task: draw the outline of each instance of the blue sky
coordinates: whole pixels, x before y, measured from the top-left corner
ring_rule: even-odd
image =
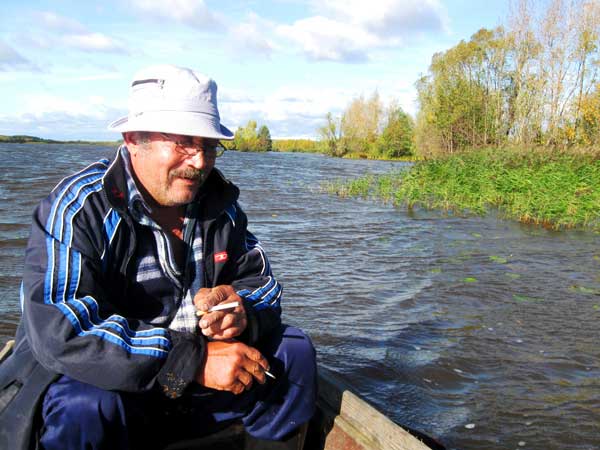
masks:
[[[269,1],[199,0],[107,0],[100,2],[56,0],[2,1],[0,24],[0,134],[26,134],[57,139],[113,140],[121,136],[105,129],[108,123],[127,113],[127,88],[137,69],[153,64],[169,63],[191,67],[215,79],[219,87],[219,105],[223,124],[234,130],[251,119],[268,126],[274,138],[315,137],[327,111],[339,115],[352,99],[360,95],[370,96],[377,89],[385,104],[396,102],[414,116],[417,106],[414,84],[420,74],[426,73],[433,53],[450,48],[482,27],[490,28],[505,22],[509,7],[509,1],[367,0],[273,0]]]

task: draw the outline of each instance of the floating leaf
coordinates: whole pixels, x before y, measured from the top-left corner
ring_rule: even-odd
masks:
[[[441,273],[442,271],[442,269],[440,268],[433,268],[428,271],[431,273]]]
[[[588,288],[584,286],[580,286],[579,289],[580,292],[588,294],[593,294],[597,293],[597,291],[596,289]]]
[[[472,277],[467,277],[463,279],[464,282],[469,283],[474,283],[478,281],[476,278]]]
[[[593,294],[597,293],[597,290],[583,286],[575,285],[573,285],[568,288],[572,291],[577,292],[579,292],[585,294]]]
[[[594,258],[593,259],[597,261],[600,261],[600,256],[596,255],[592,257]]]
[[[513,299],[519,302],[528,302],[543,301],[543,299],[539,298],[530,297],[522,295],[514,294],[513,295]]]
[[[520,274],[512,273],[506,273],[506,276],[512,279],[517,279],[521,277],[521,275]]]
[[[595,304],[594,306],[593,304],[593,309],[597,311],[600,311],[600,306],[599,304]]]
[[[505,264],[507,263],[507,259],[499,256],[493,255],[488,258],[492,261],[501,264]]]
[[[483,236],[479,233],[471,233],[472,236],[476,238],[480,238]]]

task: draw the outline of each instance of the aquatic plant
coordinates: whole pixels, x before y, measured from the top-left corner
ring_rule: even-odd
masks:
[[[472,214],[483,215],[491,209],[497,209],[505,217],[554,229],[575,228],[591,228],[600,232],[600,153],[592,151],[582,152],[565,152],[545,150],[487,149],[460,153],[441,158],[416,162],[411,169],[393,172],[378,176],[371,175],[348,181],[333,183],[326,187],[327,191],[343,196],[373,197],[411,208],[420,207],[431,209],[440,209],[458,214]]]

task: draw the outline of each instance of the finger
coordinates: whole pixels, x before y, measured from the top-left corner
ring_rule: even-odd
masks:
[[[244,385],[245,389],[246,390],[250,389],[253,383],[253,377],[251,374],[244,370],[242,370],[238,376],[238,380]]]
[[[200,328],[204,331],[210,332],[213,336],[214,335],[220,334],[229,329],[234,328],[237,322],[235,316],[231,314],[223,313],[219,313],[216,319],[212,318],[206,319],[208,320],[202,319],[200,322]],[[211,313],[210,316],[211,316],[217,313]]]
[[[252,347],[247,347],[246,352],[246,357],[253,361],[257,363],[265,370],[269,370],[270,366],[268,360],[256,349]]]
[[[220,340],[225,339],[230,339],[239,336],[243,331],[243,329],[236,327],[231,327],[224,329],[221,322],[217,322],[209,327],[200,329],[205,336]]]
[[[266,383],[265,369],[262,365],[257,362],[247,358],[242,362],[242,367],[245,371],[262,384]]]
[[[201,288],[196,295],[194,299],[194,303],[197,309],[201,311],[207,311],[211,308],[221,303],[228,298],[228,294],[226,289],[222,289],[226,286],[219,286],[211,289],[209,288]]]
[[[222,319],[219,324],[221,329],[224,330],[231,328],[237,325],[241,318],[240,318],[238,314],[227,313]]]
[[[239,381],[235,381],[230,387],[229,390],[233,393],[237,395],[242,393],[243,391],[244,393],[245,388],[244,384]]]
[[[205,329],[210,328],[221,321],[228,313],[224,311],[215,311],[204,315],[200,321],[200,328]]]
[[[263,367],[259,364],[255,363],[252,368],[251,374],[260,384],[264,384],[266,381],[266,376]]]
[[[221,303],[228,299],[231,293],[231,289],[229,289],[227,285],[222,285],[216,287],[211,290],[210,297],[211,301],[214,301],[216,305],[217,304]]]
[[[210,337],[216,340],[224,340],[231,339],[237,337],[242,334],[243,330],[243,329],[236,327],[232,327],[234,328],[229,328],[225,330],[222,332],[217,332],[213,334],[210,335]],[[212,330],[211,333],[213,333]]]
[[[194,297],[193,302],[197,309],[203,310],[201,307],[206,304],[207,297],[208,297],[212,289],[208,288],[201,288],[196,294]],[[204,310],[208,309],[211,306],[207,306]]]
[[[244,329],[247,323],[247,319],[244,315],[223,311],[216,311],[206,315],[201,320],[199,326],[203,329],[211,328],[214,332],[218,332],[221,330],[226,330],[230,328],[240,328]]]

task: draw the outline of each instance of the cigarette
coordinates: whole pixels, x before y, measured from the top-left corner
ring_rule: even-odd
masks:
[[[239,302],[232,302],[230,303],[226,303],[217,305],[212,307],[206,311],[199,311],[201,310],[196,311],[196,315],[198,316],[202,316],[209,313],[216,311],[224,310],[228,309],[232,309],[238,306],[239,306]]]
[[[273,374],[268,371],[265,370],[264,372],[265,374],[273,379],[277,379],[276,378]]]

